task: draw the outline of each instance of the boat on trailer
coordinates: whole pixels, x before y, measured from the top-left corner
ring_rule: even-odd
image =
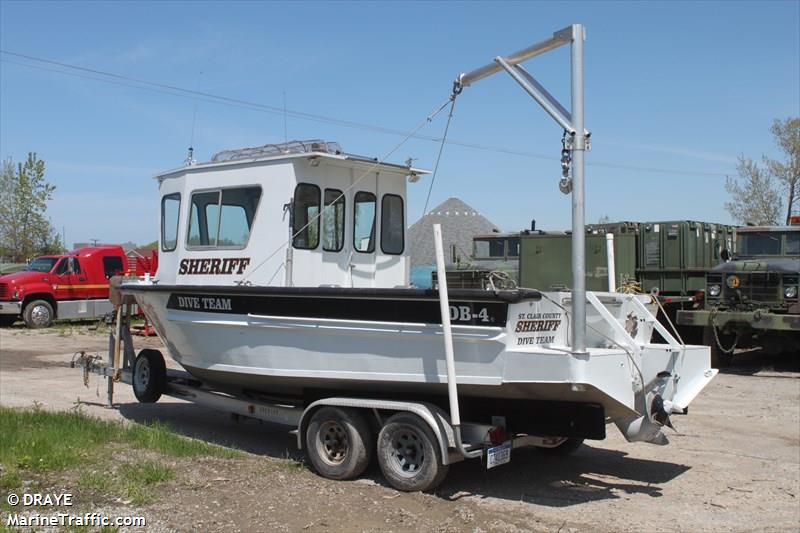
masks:
[[[491,466],[506,461],[509,448],[521,442],[567,452],[585,439],[605,439],[607,423],[615,424],[628,440],[666,444],[663,428],[674,413],[682,413],[714,375],[707,347],[683,345],[654,318],[656,302],[648,295],[585,292],[581,257],[573,257],[574,290],[548,293],[530,288],[491,290],[422,290],[409,285],[407,184],[416,182],[428,171],[345,153],[337,143],[315,140],[220,152],[208,163],[188,165],[157,175],[161,207],[159,268],[155,277],[116,283],[117,301],[137,302],[152,322],[168,352],[191,376],[181,383],[197,383],[202,390],[229,397],[300,406],[299,441],[319,473],[337,479],[359,476],[373,450],[391,484],[405,490],[430,489],[440,482],[449,462],[485,454]],[[582,47],[583,29],[578,24],[555,34],[551,39],[459,78],[456,90],[504,68],[527,89],[534,87],[518,63],[562,44]],[[131,380],[139,398],[151,402],[165,390],[164,365],[150,349],[130,362]],[[570,188],[581,193],[577,235],[583,237],[582,173],[585,133],[581,118],[551,105],[549,112],[571,126],[574,167]],[[550,94],[527,91],[552,104]],[[654,330],[667,342],[652,342]],[[445,279],[441,249],[439,278]]]

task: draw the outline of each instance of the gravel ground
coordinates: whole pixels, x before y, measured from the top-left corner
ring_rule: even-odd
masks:
[[[800,520],[800,358],[771,359],[755,351],[741,356],[736,367],[718,376],[693,403],[688,416],[673,417],[678,432],[670,434],[671,445],[665,447],[628,443],[611,427],[606,441],[590,441],[571,457],[548,458],[532,450],[514,451],[511,464],[487,472],[477,461],[456,464],[435,494],[404,494],[387,487],[374,464],[359,481],[333,482],[318,477],[304,466],[287,429],[251,421],[234,422],[228,415],[169,398],[152,405],[137,404],[129,387],[117,387],[118,409],[104,409],[105,382],[94,376],[84,388],[80,370],[69,370],[69,361],[75,351],[104,354],[108,338],[83,326],[43,332],[17,328],[0,329],[0,405],[27,408],[38,402],[50,409],[70,409],[79,402],[87,413],[103,418],[137,422],[161,420],[183,434],[247,451],[244,459],[209,459],[174,463],[180,476],[159,488],[156,502],[138,509],[122,502],[84,494],[84,510],[147,516],[149,531],[576,531],[799,531]],[[137,348],[160,346],[157,338],[136,339]],[[69,477],[54,482],[64,490],[72,490]]]

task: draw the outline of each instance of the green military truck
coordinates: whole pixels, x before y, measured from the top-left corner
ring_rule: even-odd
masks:
[[[711,346],[712,366],[723,367],[730,363],[735,349],[759,346],[769,353],[789,352],[796,355],[800,354],[800,303],[798,299],[800,268],[800,217],[793,217],[793,225],[778,227],[742,227],[737,230],[737,246],[731,259],[711,269],[706,276],[705,297],[702,308],[678,311],[677,324],[703,328],[704,344]]]
[[[470,257],[466,258],[459,257],[456,252],[452,250],[452,258],[446,269],[446,275],[449,288],[479,289],[509,289],[516,286],[519,279],[520,233],[495,233],[486,235],[478,235],[473,238],[473,249]],[[431,272],[432,287],[437,287],[437,271]]]

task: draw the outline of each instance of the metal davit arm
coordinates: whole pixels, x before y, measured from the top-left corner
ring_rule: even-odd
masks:
[[[583,45],[585,38],[584,25],[575,24],[554,33],[551,38],[509,55],[495,58],[494,62],[467,73],[460,74],[455,81],[454,92],[459,93],[464,88],[479,80],[504,70],[527,91],[557,123],[569,134],[568,146],[571,153],[572,169],[571,183],[566,176],[569,162],[565,163],[565,184],[571,184],[572,206],[572,271],[573,275],[572,340],[572,354],[586,354],[586,300],[585,277],[585,210],[584,191],[585,155],[589,134],[584,127]],[[555,49],[571,43],[571,111],[567,111],[546,89],[518,64],[524,61]]]
[[[551,38],[511,54],[504,58],[510,65],[515,65],[526,60],[553,50],[572,41],[573,35],[573,26],[570,26],[554,33]],[[498,64],[493,62],[467,73],[462,73],[457,80],[462,87],[466,87],[475,82],[501,71],[503,69]]]

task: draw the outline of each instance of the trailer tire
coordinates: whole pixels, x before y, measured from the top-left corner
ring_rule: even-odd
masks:
[[[166,378],[166,367],[164,359],[162,355],[158,350],[150,349],[141,350],[134,363],[132,375],[132,385],[134,393],[138,401],[142,403],[153,403],[157,401],[165,390]]]
[[[553,447],[537,447],[537,451],[546,455],[557,456],[569,455],[575,452],[583,445],[584,439],[580,438],[569,438],[557,446]]]
[[[731,365],[733,354],[724,352],[720,348],[713,330],[714,326],[707,326],[703,328],[703,345],[710,347],[710,363],[712,368],[723,369],[728,367]],[[719,337],[721,342],[728,342],[729,345],[732,345],[732,341],[719,332]]]
[[[305,435],[305,443],[306,453],[315,471],[325,478],[337,480],[353,479],[362,474],[369,464],[374,444],[373,434],[367,422],[358,410],[326,406],[314,412],[308,424]]]
[[[23,318],[27,326],[32,329],[43,328],[49,327],[52,323],[54,316],[53,306],[47,301],[42,299],[30,301],[25,307],[23,311]]]
[[[409,492],[416,491],[428,491],[437,487],[446,477],[449,467],[443,464],[438,442],[427,424],[418,416],[408,413],[399,413],[392,416],[381,429],[377,445],[378,462],[386,480],[397,490]]]

